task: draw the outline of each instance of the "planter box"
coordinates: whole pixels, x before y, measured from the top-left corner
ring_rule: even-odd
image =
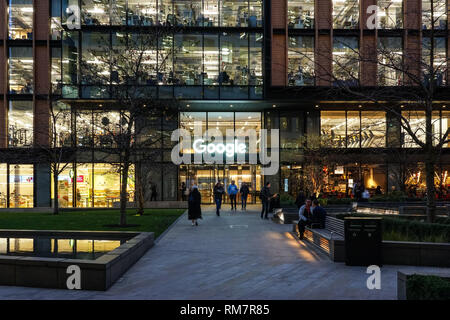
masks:
[[[415,274],[420,275],[430,276],[431,275],[450,279],[450,270],[448,271],[444,270],[440,272],[429,272],[423,273],[425,272],[403,271],[401,270],[397,272],[397,299],[400,300],[406,300],[407,298],[406,285],[408,278],[409,277]]]

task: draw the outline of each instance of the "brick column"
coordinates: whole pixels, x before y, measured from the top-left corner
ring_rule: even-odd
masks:
[[[331,85],[332,73],[332,0],[316,0],[315,5],[316,32],[315,33],[315,61],[316,85],[321,86],[327,86]]]
[[[271,4],[272,40],[272,66],[272,71],[271,86],[287,86],[287,57],[288,53],[287,36],[287,0],[274,0]],[[275,29],[280,30],[275,35],[273,31]],[[284,30],[284,32],[280,31]]]
[[[34,17],[33,40],[34,68],[34,136],[35,145],[49,145],[49,98],[51,83],[50,50],[49,33],[50,28],[49,1],[44,1],[34,0]]]
[[[420,29],[421,31],[421,0],[405,0],[404,5],[404,21],[406,32],[404,39],[404,62],[409,74],[410,73],[416,77],[420,77],[420,70],[421,48],[422,46]],[[416,80],[415,82],[412,78],[405,74],[405,84],[410,85],[418,85]]]

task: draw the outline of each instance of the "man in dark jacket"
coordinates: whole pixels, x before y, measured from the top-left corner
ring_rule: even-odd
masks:
[[[223,195],[225,191],[223,186],[220,180],[219,180],[214,187],[213,192],[214,196],[214,200],[216,204],[216,215],[219,216],[220,216],[220,211],[223,198]]]
[[[326,212],[324,208],[320,206],[319,201],[315,199],[312,204],[312,225],[313,227],[317,227],[324,230],[325,226],[326,216]]]
[[[192,226],[198,226],[198,222],[197,221],[198,219],[202,219],[201,204],[201,195],[198,189],[197,185],[194,185],[191,192],[190,193],[188,201],[188,219],[192,221]]]
[[[240,189],[241,198],[242,206],[241,210],[246,210],[246,207],[248,195],[250,191],[249,188],[245,182],[243,182]]]
[[[261,191],[260,196],[262,203],[261,219],[268,219],[268,215],[270,203],[270,201],[273,197],[273,196],[270,191],[270,186],[272,185],[268,181]]]

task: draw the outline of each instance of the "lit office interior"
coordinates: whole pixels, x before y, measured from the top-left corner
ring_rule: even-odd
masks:
[[[381,0],[377,2],[378,6],[378,17],[380,28],[385,29],[401,29],[403,26],[403,0]]]
[[[446,74],[448,69],[447,62],[448,64],[447,55],[447,48],[446,50],[447,43],[445,37],[433,37],[433,43],[431,43],[431,38],[424,36],[422,39],[422,62],[421,64],[424,77],[424,81],[429,81],[431,77],[436,81],[438,86],[445,85],[446,81]],[[435,52],[434,53],[432,71],[433,74],[430,77],[431,57],[431,51]]]
[[[33,101],[9,101],[8,120],[8,143],[9,147],[31,147],[33,143]]]
[[[320,119],[321,141],[323,147],[340,148],[381,148],[386,146],[386,113],[382,111],[321,111]]]
[[[64,207],[113,207],[114,202],[120,201],[120,192],[121,178],[118,169],[118,165],[103,163],[79,163],[75,164],[61,164],[65,168],[58,177],[59,206]],[[135,183],[134,166],[131,166],[129,173],[127,189],[127,195],[128,201],[134,201]],[[52,191],[54,187],[52,177]]]
[[[336,29],[357,29],[359,26],[359,0],[333,0],[333,12],[332,10],[333,28]]]
[[[8,21],[9,39],[16,39],[31,40],[33,31],[33,0],[9,0],[8,15]]]
[[[402,66],[403,46],[403,42],[401,37],[378,37],[378,71],[378,85],[385,86],[394,86],[401,85],[403,80]]]
[[[158,0],[147,1],[129,0],[116,0],[110,7],[109,0],[99,0],[95,1],[82,1],[82,9],[83,23],[86,25],[121,25],[142,26],[165,25],[207,27],[221,26],[228,27],[262,27],[262,1],[258,0],[243,1],[239,0],[230,1],[220,0],[210,1],[212,0]]]
[[[302,86],[313,85],[315,84],[314,69],[314,36],[289,36],[288,63],[288,84],[291,86]]]
[[[334,77],[340,81],[345,81],[349,84],[354,84],[359,78],[359,42],[357,37],[347,37],[335,36],[333,39],[333,53],[332,51],[333,59],[332,68]]]
[[[314,0],[288,0],[288,27],[295,29],[309,29],[314,28],[314,7],[315,5]]]
[[[447,25],[447,2],[444,0],[422,0],[422,29],[427,30],[431,29],[432,24],[434,29],[446,29]]]
[[[34,188],[33,173],[33,165],[21,164],[4,164],[0,164],[0,208],[33,208],[33,192]]]
[[[30,47],[9,47],[9,56],[8,60],[9,64],[8,68],[9,84],[9,94],[33,94],[33,49]]]

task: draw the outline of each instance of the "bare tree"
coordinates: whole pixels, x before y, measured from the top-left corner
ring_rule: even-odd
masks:
[[[445,44],[447,35],[440,30],[442,16],[447,14],[446,8],[436,9],[441,6],[441,2],[433,0],[428,11],[422,14],[428,18],[429,29],[423,32],[422,51],[420,44],[412,48],[408,46],[405,51],[401,42],[397,44],[380,37],[377,45],[370,45],[359,48],[349,42],[348,38],[338,36],[334,40],[334,45],[341,49],[338,55],[325,50],[317,50],[315,56],[298,49],[297,54],[310,64],[315,64],[315,82],[328,83],[325,94],[328,98],[335,99],[339,97],[346,97],[366,103],[385,111],[393,119],[398,123],[401,130],[401,147],[419,150],[425,163],[427,213],[428,221],[434,221],[435,215],[435,170],[443,149],[449,142],[450,128],[441,128],[437,114],[443,105],[436,102],[442,99],[447,79],[449,60],[446,56]],[[376,71],[377,85],[366,86],[361,79],[367,80],[375,74],[360,74],[360,68],[363,64],[367,68],[365,72]]]
[[[115,34],[112,45],[108,34],[99,37],[96,45],[88,51],[88,57],[81,62],[82,82],[109,91],[113,102],[108,107],[120,113],[120,121],[112,126],[107,117],[98,122],[93,125],[101,130],[110,142],[110,147],[101,149],[110,163],[117,165],[121,176],[120,197],[120,226],[126,226],[127,188],[130,168],[135,164],[136,172],[138,213],[143,214],[143,184],[140,167],[140,162],[154,160],[159,151],[151,146],[161,143],[161,136],[152,135],[152,119],[156,118],[160,119],[177,112],[177,103],[175,99],[159,100],[156,96],[156,84],[171,84],[173,73],[169,66],[169,58],[173,53],[171,49],[165,50],[157,50],[159,44],[172,35],[174,31],[172,27],[154,27],[150,32],[141,26],[129,30],[125,29]]]

